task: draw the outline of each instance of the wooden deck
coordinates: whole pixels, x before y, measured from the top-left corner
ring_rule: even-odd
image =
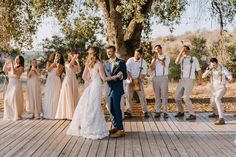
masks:
[[[233,142],[236,137],[236,117],[233,117],[232,114],[226,114],[227,124],[222,126],[215,126],[213,123],[213,119],[209,119],[206,113],[199,113],[196,122],[188,122],[174,118],[174,113],[171,113],[169,120],[160,119],[156,119],[152,117],[146,119],[142,117],[133,117],[135,118],[125,120],[124,124],[126,133],[125,137],[116,139],[108,138],[101,140],[90,140],[82,138],[67,136],[65,133],[71,121],[57,120],[34,120],[6,121],[0,120],[0,156],[18,156],[27,157],[31,156],[38,157],[76,156],[87,157],[85,156],[92,157],[96,156],[101,157],[143,157],[141,156],[150,157],[154,156],[159,157],[206,157],[210,156],[215,157],[232,157],[236,156],[236,147]],[[2,112],[0,112],[0,118],[2,118]],[[108,121],[108,126],[111,124]]]

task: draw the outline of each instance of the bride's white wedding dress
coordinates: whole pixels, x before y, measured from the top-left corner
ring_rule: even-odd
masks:
[[[89,70],[90,76],[92,81],[87,87],[82,94],[80,98],[74,113],[73,116],[71,123],[68,130],[67,131],[67,135],[78,136],[80,136],[91,139],[101,139],[109,135],[109,133],[105,119],[104,114],[102,110],[101,104],[102,88],[102,83],[98,69],[100,64],[96,63],[93,68]]]

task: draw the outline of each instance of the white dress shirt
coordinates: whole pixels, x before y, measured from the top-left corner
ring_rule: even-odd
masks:
[[[127,68],[127,71],[131,73],[132,78],[135,79],[139,77],[139,75],[146,75],[147,73],[147,64],[145,60],[141,58],[142,59],[137,60],[136,61],[134,57],[130,57],[132,58],[129,58],[126,64]],[[141,71],[140,73],[140,69],[141,67]]]
[[[165,55],[163,55],[162,58],[165,58],[165,65],[162,65],[158,59],[156,59],[155,68],[153,71],[152,76],[168,76],[169,70],[170,59],[169,56]],[[154,61],[154,59],[153,59],[151,63],[155,62]]]
[[[219,84],[226,84],[226,77],[228,80],[232,80],[232,74],[228,71],[226,67],[222,66],[220,66],[218,65],[216,69],[212,70],[208,69],[203,73],[202,78],[207,78],[205,77],[210,76],[211,78],[211,80],[214,85]]]
[[[196,78],[195,73],[197,71],[201,70],[198,60],[196,57],[186,56],[187,57],[182,57],[180,61],[181,67],[181,78],[187,78],[194,79]]]

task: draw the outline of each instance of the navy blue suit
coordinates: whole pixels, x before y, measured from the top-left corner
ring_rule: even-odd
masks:
[[[125,61],[118,58],[116,58],[115,62],[116,62],[113,68],[113,70],[111,70],[111,63],[107,59],[104,63],[104,67],[106,76],[112,76],[117,75],[118,72],[122,72],[123,73],[123,77],[122,79],[118,79],[106,82],[106,102],[110,107],[110,112],[112,115],[112,122],[115,128],[119,130],[123,130],[122,115],[122,113],[120,107],[121,96],[124,94],[123,84],[123,80],[127,79],[127,73]]]

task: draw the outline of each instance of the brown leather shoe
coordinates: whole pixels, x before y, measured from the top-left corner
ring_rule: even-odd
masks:
[[[165,112],[163,116],[165,120],[166,119],[168,118],[168,114],[166,113]]]
[[[218,115],[217,115],[214,113],[210,114],[207,116],[210,118],[215,118],[220,116]]]
[[[184,115],[184,111],[183,113],[179,112],[174,116],[177,117],[183,117]]]
[[[117,130],[116,132],[110,135],[110,137],[115,138],[121,137],[125,136],[125,132],[122,130]]]
[[[196,115],[191,115],[187,118],[185,119],[187,120],[196,120]]]
[[[155,114],[155,118],[160,118],[161,113],[160,112],[156,112]]]
[[[109,133],[112,134],[117,132],[118,130],[115,128],[113,128],[109,130]]]
[[[224,118],[219,118],[217,121],[216,120],[214,124],[217,125],[224,125],[225,123],[225,122]]]

